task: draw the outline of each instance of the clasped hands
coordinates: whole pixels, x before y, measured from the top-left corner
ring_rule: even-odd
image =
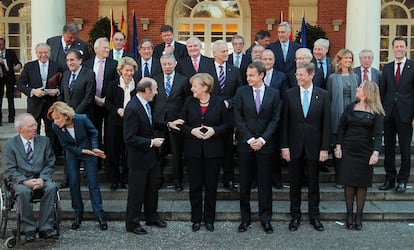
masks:
[[[43,87],[37,88],[33,88],[32,90],[32,94],[37,97],[42,97],[47,95],[52,96],[56,96],[58,93],[58,89],[45,89],[45,87],[41,86]]]
[[[106,159],[106,155],[105,155],[104,151],[103,151],[99,149],[91,149],[93,150],[87,149],[82,149],[82,153],[85,154],[86,154],[102,158],[102,159]]]
[[[206,140],[212,137],[215,133],[214,129],[213,128],[208,126],[202,125],[203,126],[193,128],[191,131],[191,134],[197,138],[202,140]]]
[[[29,187],[33,190],[37,190],[43,188],[44,184],[44,180],[41,178],[34,178],[32,179],[23,181],[23,183],[24,185]]]

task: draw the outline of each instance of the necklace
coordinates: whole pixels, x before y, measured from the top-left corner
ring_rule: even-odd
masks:
[[[203,105],[205,105],[209,103],[210,99],[209,99],[205,102],[201,102],[201,100],[199,100],[199,103]]]

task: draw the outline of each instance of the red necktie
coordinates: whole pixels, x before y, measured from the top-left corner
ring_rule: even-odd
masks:
[[[396,85],[398,86],[401,74],[401,67],[400,69],[401,62],[398,62],[397,64],[397,68],[395,77]]]
[[[363,81],[368,81],[369,80],[368,77],[368,71],[365,67],[363,71],[364,72],[363,77]]]
[[[197,58],[193,58],[193,65],[196,72],[198,72],[198,67]]]

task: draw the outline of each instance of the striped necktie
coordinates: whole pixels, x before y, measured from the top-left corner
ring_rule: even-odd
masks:
[[[225,86],[224,81],[225,83],[225,78],[224,69],[223,65],[220,65],[219,68],[220,68],[219,73],[219,85],[221,89],[222,91]]]
[[[27,141],[26,146],[26,151],[27,159],[29,163],[33,163],[33,149],[31,145],[31,142],[29,141]]]
[[[172,88],[171,83],[171,76],[167,76],[166,80],[165,89],[166,96],[169,97],[171,90],[171,86]]]

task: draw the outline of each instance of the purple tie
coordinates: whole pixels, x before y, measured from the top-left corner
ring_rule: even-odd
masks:
[[[99,60],[98,70],[96,80],[96,96],[101,97],[102,90],[103,84],[104,66],[104,62],[103,60]]]
[[[221,89],[222,91],[225,85],[224,83],[225,79],[225,76],[223,68],[223,65],[220,65],[219,68],[220,68],[219,75],[219,85]]]
[[[259,114],[261,103],[260,93],[260,89],[255,89],[256,96],[255,98],[256,110],[258,114]]]

